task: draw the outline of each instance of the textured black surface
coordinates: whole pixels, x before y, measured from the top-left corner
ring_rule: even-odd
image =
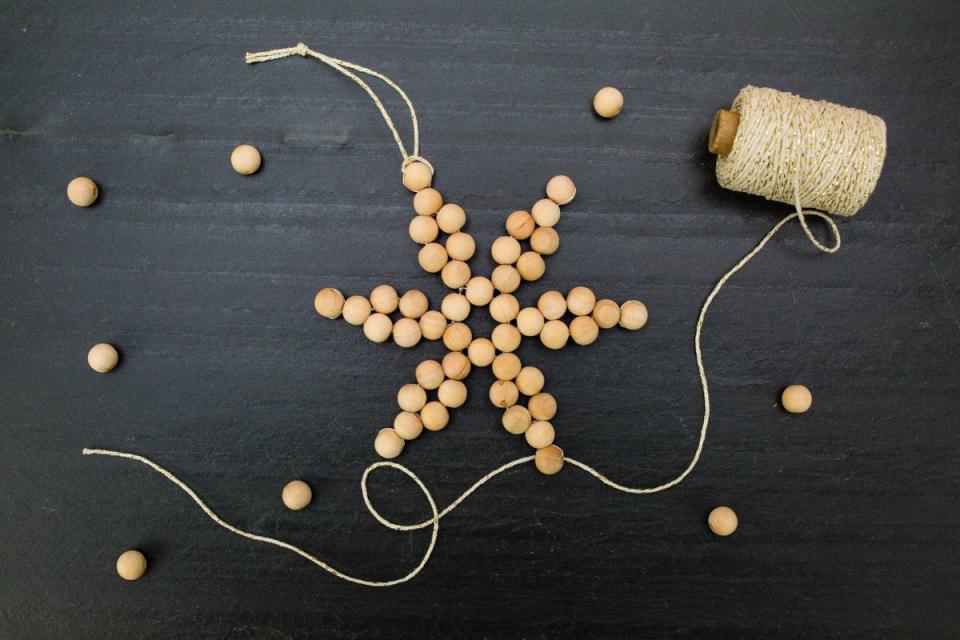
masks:
[[[390,4],[344,3],[7,3],[2,10],[0,76],[0,634],[3,638],[612,637],[955,637],[959,634],[958,313],[958,10],[953,3],[552,3]],[[692,352],[692,323],[709,286],[789,208],[718,188],[703,143],[712,114],[746,84],[767,85],[870,110],[889,123],[889,156],[875,195],[860,216],[841,224],[845,247],[834,257],[815,252],[795,227],[786,231],[717,300],[704,337],[716,414],[701,466],[680,488],[650,497],[616,494],[573,468],[549,479],[524,466],[490,484],[443,522],[434,559],[414,582],[386,591],[354,586],[333,578],[294,555],[239,539],[216,527],[177,489],[139,464],[79,455],[85,445],[146,453],[182,476],[222,515],[241,526],[300,543],[347,572],[374,578],[397,578],[417,563],[428,536],[384,531],[363,510],[357,481],[373,457],[371,436],[395,414],[394,394],[420,360],[443,354],[436,342],[408,350],[368,343],[358,329],[317,317],[311,297],[323,285],[361,294],[384,281],[441,299],[442,285],[419,270],[405,227],[413,211],[398,176],[399,157],[376,111],[358,87],[317,62],[297,59],[248,68],[242,53],[300,42],[385,72],[407,90],[422,115],[423,153],[438,167],[437,188],[466,208],[481,249],[473,270],[489,272],[488,245],[511,210],[531,205],[551,174],[569,173],[580,189],[559,224],[563,244],[542,281],[521,291],[523,304],[548,289],[587,284],[606,297],[644,299],[652,316],[643,332],[607,331],[594,347],[553,353],[525,344],[520,357],[544,370],[561,407],[556,424],[565,451],[630,484],[656,484],[682,470],[693,450],[701,410]],[[419,440],[402,456],[445,505],[486,471],[529,450],[504,432],[485,396],[490,373],[471,375],[469,401],[448,430]],[[427,510],[412,484],[387,473],[373,481],[376,499],[391,518],[423,518]],[[114,558],[129,546],[144,549],[152,567],[142,581],[126,585],[114,575]],[[627,108],[612,122],[593,117],[588,100],[603,83],[623,88]],[[778,390],[796,380],[813,388],[815,409],[797,418],[777,409]],[[718,540],[704,528],[707,510],[720,502],[734,505],[743,523],[734,537]],[[98,179],[103,198],[89,211],[70,206],[63,188],[75,174]],[[119,345],[124,363],[107,377],[89,371],[84,353],[99,340]],[[240,141],[258,145],[266,162],[254,178],[233,174],[227,155]],[[316,501],[301,514],[282,509],[279,488],[295,476],[311,482]]]

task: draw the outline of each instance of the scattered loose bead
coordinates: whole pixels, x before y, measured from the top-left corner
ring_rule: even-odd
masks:
[[[441,271],[441,279],[448,288],[459,289],[465,286],[470,279],[471,275],[470,267],[464,262],[457,260],[452,260],[445,265]]]
[[[533,420],[525,406],[515,404],[505,410],[502,416],[502,426],[510,433],[516,435],[523,434],[529,427]]]
[[[445,317],[454,322],[458,322],[466,319],[470,313],[471,307],[469,302],[465,295],[457,293],[451,293],[445,296],[441,304],[441,311]]]
[[[535,456],[535,467],[542,473],[546,475],[553,475],[559,472],[563,466],[563,451],[555,445],[552,444],[548,446],[537,450]]]
[[[490,400],[496,407],[505,408],[515,405],[519,397],[519,393],[517,387],[512,381],[497,380],[490,386],[489,396]]]
[[[408,232],[410,237],[415,243],[422,244],[427,244],[436,240],[439,234],[439,229],[437,223],[432,217],[426,216],[416,216],[411,221],[408,227]]]
[[[503,293],[513,293],[519,288],[521,281],[521,276],[518,270],[512,265],[499,265],[493,271],[491,275],[491,280],[495,288]]]
[[[468,261],[474,254],[476,248],[475,241],[471,235],[463,232],[456,232],[449,236],[446,241],[445,246],[448,254],[453,260]]]
[[[467,398],[467,388],[461,381],[447,379],[443,382],[438,389],[438,400],[447,407],[452,408],[457,408],[463,405]]]
[[[381,429],[375,438],[374,444],[374,448],[377,454],[386,459],[392,459],[398,457],[403,450],[405,443],[404,439],[393,429]]]
[[[449,422],[449,413],[447,408],[441,401],[431,401],[424,406],[420,413],[420,419],[424,428],[430,431],[437,431],[441,430],[447,426]]]
[[[530,446],[536,449],[540,449],[548,446],[552,444],[555,438],[555,430],[552,424],[545,420],[541,420],[532,423],[524,434],[527,442]]]
[[[566,312],[567,306],[565,297],[559,291],[548,291],[541,295],[536,306],[546,320],[555,320],[561,318]]]
[[[507,219],[505,225],[506,230],[509,235],[519,240],[527,240],[536,228],[536,224],[533,217],[529,212],[522,210],[517,210],[510,214]]]
[[[440,192],[433,188],[426,188],[417,192],[413,199],[413,206],[417,214],[421,216],[431,216],[438,212],[443,204],[443,200]]]
[[[397,310],[399,303],[399,296],[394,287],[384,284],[374,288],[370,295],[370,302],[374,310],[383,314],[390,314]]]
[[[573,200],[576,194],[576,188],[572,179],[564,175],[559,175],[550,179],[546,186],[546,193],[549,198],[559,205],[563,205],[567,204]]]
[[[600,116],[604,118],[613,118],[621,112],[624,100],[622,93],[616,88],[607,86],[598,90],[593,99],[593,107],[595,112]]]
[[[67,196],[71,203],[79,207],[87,207],[93,204],[97,199],[99,195],[99,190],[97,184],[91,179],[87,177],[76,177],[69,182],[67,188]]]
[[[343,306],[345,302],[344,297],[340,291],[334,288],[325,288],[318,292],[315,297],[315,309],[320,315],[329,319],[334,319],[340,316]]]
[[[545,198],[536,202],[531,209],[532,216],[537,225],[541,227],[552,227],[556,225],[559,220],[561,212],[558,204],[551,199]]]
[[[599,328],[596,322],[589,316],[578,316],[571,321],[569,328],[570,338],[577,344],[583,346],[589,345],[596,341],[599,333]]]
[[[493,260],[499,264],[506,264],[511,265],[515,263],[519,257],[522,250],[521,246],[517,240],[510,236],[499,236],[493,243],[491,247],[491,253]]]
[[[136,580],[143,576],[147,568],[147,562],[145,557],[139,550],[127,550],[118,557],[116,564],[116,569],[119,576],[124,579],[130,581]]]
[[[405,440],[412,440],[418,438],[422,432],[423,426],[420,417],[415,413],[403,411],[398,414],[394,420],[393,429]]]
[[[99,373],[106,373],[111,371],[117,366],[119,359],[119,354],[114,346],[106,343],[100,343],[93,346],[88,352],[87,360],[90,368]]]
[[[531,282],[539,279],[544,275],[546,266],[544,260],[540,254],[534,251],[527,251],[520,256],[516,264],[516,268],[523,280]]]
[[[532,233],[530,240],[531,249],[542,255],[551,255],[558,250],[560,242],[559,235],[555,229],[551,227],[540,227]]]
[[[515,319],[520,309],[519,303],[514,295],[507,293],[502,293],[494,298],[490,303],[489,310],[492,318],[499,323],[506,323]]]
[[[485,306],[491,301],[494,295],[494,286],[490,279],[482,276],[474,276],[467,282],[465,294],[469,302],[475,306]]]
[[[495,377],[500,380],[513,381],[519,373],[522,367],[520,359],[513,353],[503,353],[495,357],[492,363],[492,371]]]
[[[809,389],[802,385],[790,385],[783,390],[781,397],[781,404],[786,411],[796,414],[808,411],[812,405],[812,395]]]
[[[281,497],[284,504],[287,508],[293,511],[298,511],[304,509],[312,500],[312,490],[306,483],[301,480],[294,480],[284,486]]]
[[[376,343],[381,343],[389,339],[392,333],[393,323],[389,317],[381,313],[374,313],[367,318],[363,325],[363,332],[367,338]]]
[[[521,334],[524,336],[530,337],[539,335],[544,325],[545,321],[541,312],[536,307],[528,307],[521,310],[518,314],[516,320],[516,325]]]
[[[400,319],[393,325],[392,334],[394,342],[399,346],[405,348],[409,348],[415,346],[421,340],[422,334],[418,320],[405,317]]]
[[[514,352],[520,345],[522,337],[519,331],[515,326],[506,323],[497,325],[491,333],[491,339],[495,347],[502,352]]]
[[[439,227],[444,233],[451,234],[458,232],[463,227],[466,222],[466,215],[463,209],[458,205],[449,203],[442,206],[435,216]]]
[[[713,533],[719,536],[728,536],[735,532],[738,526],[738,518],[735,512],[730,508],[726,506],[720,506],[713,509],[708,516],[708,526]]]
[[[541,392],[545,383],[544,375],[540,370],[532,366],[525,366],[520,370],[515,381],[519,391],[527,396],[534,396]]]
[[[429,301],[426,295],[422,292],[418,290],[409,290],[400,297],[398,305],[401,314],[407,318],[418,319],[429,309]]]
[[[648,312],[646,306],[641,302],[634,300],[623,303],[620,308],[620,316],[619,323],[621,327],[630,330],[636,330],[641,328],[646,324],[648,317]]]
[[[441,271],[448,261],[448,256],[444,247],[436,242],[430,242],[422,247],[418,254],[418,261],[422,268],[429,273],[437,273]]]
[[[403,411],[415,413],[421,410],[426,403],[427,399],[426,391],[417,384],[411,383],[402,386],[398,392],[397,397],[398,404]]]
[[[426,390],[433,390],[438,388],[445,378],[442,364],[434,360],[425,360],[418,365],[415,370],[415,377],[419,385]]]
[[[236,147],[231,154],[230,161],[233,168],[237,173],[244,175],[249,175],[255,173],[261,167],[261,155],[255,147],[247,144],[243,144]]]
[[[496,350],[494,345],[489,339],[483,338],[479,338],[472,341],[468,348],[468,356],[473,366],[482,367],[490,366],[496,355]]]
[[[347,298],[343,305],[342,311],[342,315],[345,321],[354,326],[359,326],[363,324],[371,314],[372,307],[368,299],[362,296],[355,295]]]
[[[610,329],[618,324],[620,317],[620,308],[614,300],[602,299],[595,304],[592,316],[594,320],[601,329]]]
[[[581,286],[573,288],[568,294],[566,300],[567,308],[573,315],[580,316],[585,316],[590,314],[594,309],[596,302],[596,296],[589,288]]]
[[[429,166],[422,162],[415,161],[408,164],[403,168],[402,175],[402,180],[405,187],[414,192],[418,192],[431,186],[433,173]]]
[[[557,404],[556,400],[551,394],[542,392],[536,394],[528,400],[527,407],[534,419],[543,421],[550,420],[556,415],[557,409]]]
[[[468,326],[460,322],[455,322],[447,327],[443,334],[443,340],[446,347],[451,351],[461,351],[467,348],[472,340],[472,332]]]
[[[429,340],[436,340],[442,337],[448,325],[448,322],[441,312],[436,310],[431,310],[426,312],[420,317],[419,322],[423,337]]]
[[[446,377],[455,380],[463,380],[468,376],[471,370],[471,364],[469,358],[461,352],[449,352],[444,357],[442,363],[442,368]]]
[[[560,349],[565,346],[570,336],[570,332],[568,327],[562,320],[550,320],[545,323],[540,335],[540,338],[543,345],[551,349],[556,350]]]

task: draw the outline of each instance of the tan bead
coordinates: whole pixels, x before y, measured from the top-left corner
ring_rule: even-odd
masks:
[[[520,309],[519,303],[514,295],[507,293],[502,293],[494,298],[491,302],[489,309],[491,317],[499,323],[506,323],[515,319]]]
[[[429,340],[436,340],[442,337],[448,325],[448,322],[441,312],[436,310],[431,310],[426,312],[420,317],[419,322],[423,337]]]
[[[449,236],[446,241],[445,245],[448,255],[455,260],[466,261],[473,257],[476,247],[475,241],[471,235],[463,232],[456,232]]]
[[[517,210],[510,214],[507,219],[505,225],[506,230],[509,235],[519,240],[523,240],[528,239],[533,232],[536,226],[534,219],[529,212],[522,210]]]
[[[99,191],[97,184],[91,179],[87,177],[76,177],[69,182],[67,188],[67,195],[70,202],[76,206],[81,207],[87,207],[91,205],[98,199]]]
[[[392,459],[398,457],[403,450],[405,443],[404,439],[393,429],[381,429],[375,438],[374,447],[377,454],[386,459]]]
[[[466,222],[466,215],[464,210],[459,205],[448,203],[439,209],[436,215],[436,219],[439,227],[444,233],[451,234],[459,232]]]
[[[494,295],[494,286],[488,278],[481,276],[474,276],[467,282],[465,294],[469,302],[474,306],[485,306],[491,301]]]
[[[492,342],[486,338],[479,338],[472,341],[468,348],[468,356],[473,366],[482,367],[490,366],[496,355],[496,349]]]
[[[713,533],[719,536],[728,536],[735,532],[738,526],[738,518],[735,512],[730,508],[726,506],[718,506],[711,511],[708,517],[708,526]]]
[[[528,400],[527,407],[534,419],[543,421],[550,420],[556,415],[557,409],[557,404],[556,400],[551,394],[542,392],[536,394]]]
[[[393,324],[389,317],[380,313],[374,313],[367,318],[363,325],[363,332],[367,338],[376,343],[380,343],[384,342],[391,337]]]
[[[492,363],[492,371],[495,377],[500,380],[512,381],[516,378],[520,371],[522,366],[520,359],[513,353],[502,353],[495,357]]]
[[[99,373],[106,373],[112,371],[117,365],[119,361],[119,354],[115,347],[106,343],[100,343],[93,346],[88,352],[87,360],[90,368]]]
[[[438,212],[444,203],[440,192],[433,188],[424,188],[416,193],[413,199],[413,206],[417,214],[421,216],[431,216]]]
[[[452,321],[457,322],[465,320],[470,314],[471,306],[465,295],[457,293],[451,293],[445,296],[441,304],[441,311],[445,317]]]
[[[364,323],[371,313],[372,307],[366,297],[355,295],[346,299],[343,305],[342,311],[342,315],[345,321],[354,326],[359,326]]]
[[[781,404],[786,411],[796,414],[808,411],[812,405],[812,395],[809,389],[802,385],[790,385],[784,389],[781,395]]]
[[[559,175],[550,179],[546,186],[546,196],[559,205],[563,205],[567,204],[573,200],[576,194],[576,188],[572,179],[564,175]]]
[[[497,407],[502,408],[506,408],[515,405],[519,397],[519,392],[516,386],[512,381],[496,380],[491,386],[489,392],[490,401]]]
[[[600,116],[604,118],[613,118],[621,112],[623,106],[624,100],[622,93],[616,88],[607,86],[598,90],[593,99],[593,107],[595,112]]]
[[[541,392],[545,383],[544,375],[540,370],[532,366],[525,366],[520,370],[515,381],[520,392],[527,396],[534,396]]]
[[[545,420],[541,420],[532,423],[524,434],[527,442],[532,448],[540,449],[551,445],[555,438],[555,430],[552,424]]]
[[[561,320],[548,320],[545,324],[540,334],[540,338],[543,345],[554,350],[560,349],[565,346],[570,336],[570,332],[568,326]]]
[[[447,379],[443,382],[438,390],[438,400],[447,407],[452,408],[457,408],[463,405],[467,398],[467,388],[461,381]]]
[[[491,340],[495,347],[502,352],[514,352],[520,345],[522,337],[519,331],[515,326],[505,323],[497,325],[491,333]]]
[[[408,232],[410,237],[415,243],[422,244],[427,244],[436,240],[439,234],[439,229],[437,223],[432,217],[426,216],[416,216],[411,221],[408,227]]]
[[[540,254],[533,251],[527,251],[520,256],[516,264],[516,268],[523,280],[532,282],[538,280],[544,275],[546,266],[544,260]]]
[[[281,497],[284,504],[287,508],[293,511],[298,511],[303,509],[310,504],[312,497],[312,490],[306,483],[301,480],[295,480],[286,484],[283,489]]]
[[[581,286],[572,288],[566,298],[567,309],[574,315],[579,316],[585,316],[590,314],[594,309],[596,302],[596,296],[589,288]]]
[[[510,433],[516,435],[523,434],[531,424],[532,420],[528,410],[524,406],[515,404],[505,410],[502,416],[502,426]]]
[[[432,242],[423,246],[418,253],[418,261],[421,267],[426,271],[430,273],[437,273],[441,271],[448,261],[448,257],[445,249],[442,245]]]
[[[395,418],[393,428],[404,440],[411,440],[415,439],[421,435],[423,427],[420,417],[415,413],[401,411]]]
[[[442,403],[438,401],[431,401],[424,406],[420,413],[420,419],[424,428],[430,431],[437,431],[441,430],[447,426],[449,422],[449,413],[447,407]]]
[[[415,160],[402,169],[402,180],[405,187],[414,192],[418,192],[429,187],[432,182],[433,173],[429,166],[424,163]]]
[[[457,260],[452,260],[445,265],[441,271],[441,279],[448,288],[459,289],[465,286],[470,279],[471,275],[470,267],[464,262]]]
[[[447,378],[454,380],[463,380],[468,376],[471,370],[471,364],[469,358],[461,352],[449,352],[444,357],[442,363],[442,369]]]
[[[533,307],[526,307],[519,312],[516,319],[516,325],[521,334],[524,336],[530,337],[539,335],[545,322],[543,316],[537,308]]]
[[[614,300],[602,299],[595,304],[592,316],[594,320],[601,329],[610,329],[618,324],[620,317],[620,308]]]
[[[599,333],[599,328],[596,322],[589,316],[578,316],[570,323],[569,328],[570,338],[577,344],[583,346],[589,345],[596,341]]]
[[[563,466],[563,451],[555,445],[552,444],[548,446],[537,450],[535,456],[535,467],[542,473],[546,475],[553,475],[559,472]]]
[[[116,564],[116,569],[119,576],[124,579],[130,581],[136,580],[143,576],[147,568],[147,562],[145,557],[139,550],[127,550],[118,557]]]
[[[438,388],[445,378],[442,364],[434,360],[425,360],[416,367],[415,376],[418,384],[423,388],[429,390],[433,390]]]
[[[409,348],[415,346],[421,340],[422,334],[418,320],[405,317],[400,319],[393,325],[392,334],[394,342],[399,346],[405,348]]]
[[[520,256],[522,250],[521,246],[517,240],[510,236],[499,236],[493,243],[491,247],[491,253],[493,260],[499,264],[514,264]]]
[[[455,322],[447,327],[443,334],[443,341],[446,347],[451,351],[461,351],[467,348],[472,340],[472,332],[468,326],[460,322]]]
[[[512,265],[499,265],[493,271],[491,275],[491,280],[495,288],[503,293],[512,293],[519,288],[521,281],[521,276],[518,270]]]
[[[561,212],[558,204],[550,199],[544,198],[536,202],[531,209],[532,216],[539,227],[552,227],[556,225],[559,220]]]
[[[561,318],[565,314],[567,309],[566,298],[559,291],[548,291],[541,295],[537,304],[538,309],[546,320],[555,320]]]
[[[399,303],[399,296],[394,287],[385,284],[378,286],[373,289],[370,295],[370,302],[374,310],[379,313],[386,314],[390,314],[397,310]]]
[[[411,383],[402,386],[398,392],[397,397],[398,404],[403,411],[415,413],[421,410],[427,400],[426,391],[417,384]]]
[[[315,297],[315,309],[320,315],[329,319],[334,319],[340,316],[345,302],[344,297],[340,291],[334,288],[325,288],[318,292]]]
[[[236,147],[231,154],[230,161],[233,168],[237,173],[244,175],[249,175],[255,173],[261,167],[261,155],[257,149],[250,145],[244,144]]]
[[[530,241],[531,249],[542,255],[552,255],[558,250],[560,242],[559,235],[555,229],[551,227],[538,227],[531,236]]]
[[[429,301],[426,295],[422,292],[418,290],[409,290],[400,297],[398,305],[401,314],[407,318],[418,319],[429,309]]]
[[[621,304],[619,323],[621,327],[630,330],[636,330],[641,328],[646,324],[648,317],[648,312],[646,306],[641,302],[635,300],[631,300]]]

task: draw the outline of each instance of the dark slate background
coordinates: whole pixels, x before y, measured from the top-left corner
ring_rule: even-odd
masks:
[[[957,204],[960,68],[956,3],[515,3],[404,3],[3,3],[0,66],[0,635],[4,638],[153,638],[956,637],[960,632],[958,421],[960,313]],[[820,255],[792,226],[721,294],[709,319],[704,344],[715,397],[715,418],[702,463],[683,486],[646,498],[612,492],[574,468],[546,478],[527,465],[498,478],[443,522],[434,559],[414,582],[387,591],[349,585],[284,551],[244,541],[215,526],[175,487],[137,463],[79,455],[85,445],[145,453],[178,473],[232,523],[302,544],[349,573],[383,580],[405,574],[419,559],[429,534],[387,532],[367,515],[359,498],[358,477],[375,458],[371,437],[395,415],[394,394],[420,360],[443,354],[436,342],[408,350],[368,343],[357,328],[317,317],[311,299],[321,286],[362,294],[381,282],[423,290],[438,304],[443,285],[420,270],[405,228],[413,210],[398,175],[400,157],[375,109],[358,87],[321,64],[297,58],[248,68],[242,53],[300,42],[381,71],[407,89],[422,117],[423,153],[437,165],[437,187],[469,211],[469,228],[482,248],[473,270],[490,272],[489,246],[510,211],[532,204],[551,175],[567,172],[580,188],[559,225],[563,245],[542,281],[521,291],[523,304],[549,289],[588,285],[605,297],[644,299],[652,316],[643,332],[606,331],[594,347],[553,353],[527,343],[519,355],[542,369],[560,403],[557,440],[568,452],[633,485],[660,483],[684,468],[695,445],[701,410],[691,342],[696,313],[711,285],[790,208],[718,188],[704,143],[711,116],[746,84],[766,85],[869,110],[889,123],[889,154],[877,191],[858,217],[841,223],[845,246],[837,256]],[[470,399],[447,430],[416,441],[402,457],[445,505],[490,468],[529,452],[522,440],[506,436],[485,396],[490,373],[470,377]],[[388,472],[371,482],[377,503],[393,518],[424,518],[427,510],[413,485]],[[604,83],[623,88],[627,108],[609,123],[593,117],[589,98]],[[793,381],[813,388],[815,409],[800,418],[777,409],[778,390]],[[91,175],[103,189],[97,206],[84,211],[68,204],[63,188],[74,175]],[[742,519],[736,536],[719,540],[705,529],[705,515],[716,504],[732,504]],[[113,560],[130,546],[145,550],[151,569],[138,584],[117,579]],[[118,344],[124,361],[110,376],[90,372],[85,351],[100,340]],[[301,514],[283,510],[279,488],[297,476],[314,486],[315,502]],[[231,172],[229,151],[242,141],[258,145],[266,161],[254,178]]]

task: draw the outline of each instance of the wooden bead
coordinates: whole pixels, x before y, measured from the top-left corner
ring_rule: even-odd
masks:
[[[537,304],[538,309],[546,320],[555,320],[561,318],[567,311],[566,298],[559,291],[548,291],[541,295]]]
[[[540,254],[533,251],[527,251],[520,256],[516,264],[516,268],[523,280],[531,282],[539,279],[544,275],[546,266],[544,260]]]
[[[560,242],[559,235],[555,229],[551,227],[538,227],[531,236],[530,241],[531,249],[542,255],[551,255],[558,250]]]
[[[528,400],[527,407],[534,419],[543,421],[550,420],[556,415],[557,409],[557,403],[555,399],[551,394],[542,392],[536,394]]]
[[[492,363],[492,371],[495,377],[500,380],[513,381],[519,373],[522,367],[520,359],[513,353],[503,353],[496,356]]]
[[[491,333],[491,341],[498,350],[502,352],[514,352],[520,345],[522,337],[519,331],[515,326],[505,323],[497,325]]]
[[[447,379],[443,382],[438,389],[438,400],[447,407],[452,408],[457,408],[463,405],[467,398],[467,388],[461,381]]]
[[[403,450],[405,443],[404,439],[393,429],[381,429],[375,438],[374,447],[377,454],[386,459],[392,459],[398,457]]]
[[[581,286],[572,288],[566,298],[567,309],[574,315],[579,316],[585,316],[590,314],[594,309],[596,302],[596,296],[589,288]]]
[[[493,271],[491,275],[491,280],[495,288],[503,293],[513,293],[519,288],[521,281],[521,276],[518,270],[512,265],[499,265]]]
[[[624,100],[622,93],[617,88],[606,86],[597,91],[593,99],[593,107],[595,112],[600,116],[604,118],[613,118],[621,112]]]
[[[592,314],[594,320],[601,329],[610,329],[618,324],[620,317],[620,308],[614,300],[606,299],[601,299],[595,305]]]
[[[449,352],[444,357],[442,363],[442,368],[446,377],[455,380],[463,380],[468,376],[471,370],[471,364],[469,358],[461,352]]]
[[[418,384],[423,388],[429,390],[433,390],[438,388],[445,378],[442,364],[434,360],[425,360],[416,367],[415,376]]]
[[[130,581],[136,580],[143,576],[147,568],[147,562],[145,557],[139,550],[128,550],[121,554],[116,561],[116,570],[119,576],[124,579]]]
[[[530,446],[536,449],[540,449],[551,445],[555,438],[555,430],[552,424],[545,420],[540,420],[532,423],[524,434],[527,442]]]
[[[393,428],[404,440],[412,440],[418,438],[422,432],[423,426],[420,417],[415,413],[401,411],[395,418]]]
[[[69,182],[67,188],[67,195],[70,202],[76,206],[81,207],[87,207],[91,205],[98,199],[99,191],[97,184],[91,179],[87,177],[76,177]]]
[[[506,323],[515,319],[520,309],[519,303],[515,296],[508,293],[501,293],[491,301],[489,309],[491,317],[499,323]]]
[[[496,355],[496,350],[494,345],[489,339],[483,338],[479,338],[472,341],[468,348],[468,356],[473,366],[482,367],[490,366]]]
[[[451,293],[445,296],[441,304],[441,311],[445,317],[452,321],[457,322],[465,320],[468,316],[471,310],[471,306],[465,295],[457,293]]]
[[[545,383],[544,375],[540,370],[532,366],[525,366],[520,370],[515,381],[519,391],[527,396],[534,396],[541,392]]]
[[[570,336],[570,332],[568,326],[561,320],[548,320],[545,324],[540,334],[540,338],[543,345],[551,349],[556,350],[560,349],[565,346]]]
[[[301,480],[295,480],[286,484],[283,489],[281,497],[284,504],[287,508],[293,511],[298,511],[303,509],[308,506],[312,499],[312,490],[306,483]]]
[[[796,414],[808,411],[812,405],[812,395],[809,389],[802,385],[790,385],[784,389],[781,395],[781,404],[786,411]]]
[[[424,188],[416,193],[413,199],[413,206],[417,214],[421,216],[431,216],[438,212],[444,203],[440,192],[433,188]]]
[[[535,467],[542,473],[546,475],[553,475],[559,472],[563,466],[563,451],[555,445],[552,444],[548,446],[537,450],[535,456]]]
[[[342,312],[343,319],[350,324],[358,327],[364,323],[371,313],[372,308],[368,299],[362,296],[355,295],[346,299],[343,305]]]
[[[340,291],[334,288],[325,288],[318,292],[315,297],[315,309],[320,315],[329,319],[334,319],[340,316],[345,302],[344,297]]]
[[[431,186],[433,173],[429,166],[422,162],[414,161],[403,168],[402,175],[402,180],[405,187],[414,192],[418,192]]]
[[[436,310],[431,310],[426,312],[420,317],[419,322],[423,337],[429,340],[436,340],[442,337],[448,325],[448,322],[441,312]]]
[[[255,173],[261,167],[261,155],[255,147],[247,144],[243,144],[236,147],[231,154],[230,161],[233,168],[237,173],[244,175],[249,175]]]
[[[551,199],[545,198],[536,202],[531,209],[531,213],[536,223],[540,227],[552,227],[556,225],[559,220],[561,214],[559,205]]]
[[[466,261],[473,257],[476,248],[475,241],[471,235],[463,232],[456,232],[449,236],[446,241],[445,245],[448,255],[455,260]]]
[[[514,264],[520,256],[522,250],[521,246],[517,240],[510,236],[499,236],[493,243],[491,247],[491,253],[493,260],[499,264]]]
[[[444,233],[451,234],[459,232],[466,222],[466,215],[464,210],[459,205],[448,203],[440,208],[436,215],[436,219],[439,227]]]
[[[447,407],[442,403],[438,401],[431,401],[424,406],[420,413],[420,419],[424,428],[430,431],[437,431],[441,430],[447,426],[449,422],[449,413]]]
[[[621,327],[630,330],[636,330],[641,328],[646,324],[648,317],[648,312],[646,306],[641,302],[635,300],[631,300],[621,304],[619,323]]]
[[[510,214],[507,219],[505,225],[506,230],[509,235],[519,240],[527,240],[536,228],[536,224],[533,217],[529,212],[522,210],[517,210]]]
[[[405,348],[409,348],[415,346],[421,340],[422,334],[418,320],[405,317],[400,319],[393,325],[392,334],[394,342],[399,346]]]
[[[596,322],[589,316],[578,316],[571,321],[569,328],[570,338],[577,344],[583,346],[589,345],[596,341],[599,333],[599,328]]]
[[[494,295],[494,286],[490,279],[482,276],[474,276],[467,282],[465,294],[469,302],[474,306],[485,306],[491,301]]]
[[[432,217],[426,216],[416,216],[411,221],[408,227],[408,232],[410,237],[415,243],[422,244],[427,244],[436,240],[439,234],[439,229],[437,223]]]
[[[537,336],[542,329],[545,322],[543,315],[536,307],[528,307],[521,310],[518,314],[516,320],[516,325],[521,334],[528,337]]]
[[[119,354],[115,347],[106,343],[100,343],[93,346],[88,352],[87,360],[90,368],[99,373],[106,373],[111,371],[117,366],[119,359]]]
[[[460,322],[455,322],[447,327],[443,334],[443,341],[446,347],[451,351],[461,351],[467,348],[472,340],[472,332],[468,326]]]
[[[400,297],[398,305],[401,314],[407,318],[418,319],[429,309],[429,301],[426,295],[422,292],[418,290],[409,290]]]
[[[576,188],[572,179],[564,175],[559,175],[550,179],[546,186],[546,196],[559,205],[563,205],[567,204],[573,200],[576,194]]]
[[[730,508],[726,506],[718,506],[711,511],[708,517],[708,526],[713,533],[719,536],[728,536],[735,532],[738,526],[738,518],[735,512]]]
[[[390,314],[397,310],[399,303],[399,296],[396,290],[392,286],[384,284],[374,288],[370,295],[370,302],[374,310],[379,313],[386,314]]]
[[[457,260],[451,260],[441,269],[441,279],[448,288],[459,289],[465,286],[470,279],[471,275],[470,267],[464,262]]]
[[[523,434],[529,427],[533,420],[525,406],[515,404],[505,410],[502,416],[502,426],[510,433],[516,435]]]
[[[432,242],[423,246],[418,253],[418,261],[421,267],[426,271],[430,273],[437,273],[441,271],[448,261],[448,257],[445,249],[442,245]]]
[[[519,392],[516,386],[512,381],[496,380],[491,386],[489,392],[490,401],[497,407],[502,408],[506,408],[515,405],[519,397]]]
[[[421,410],[427,400],[426,391],[417,384],[411,383],[402,386],[398,392],[397,397],[398,404],[403,411],[415,413]]]
[[[384,342],[391,337],[393,324],[389,317],[381,313],[374,313],[367,318],[363,325],[363,332],[367,338],[376,343],[380,343]]]

